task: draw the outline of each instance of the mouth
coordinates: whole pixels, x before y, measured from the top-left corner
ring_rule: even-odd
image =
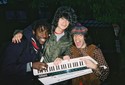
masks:
[[[79,41],[77,41],[75,42],[76,46],[81,46],[81,42]]]
[[[40,38],[41,43],[42,42],[45,42],[46,39],[42,38]]]
[[[61,25],[60,28],[64,29],[68,26],[65,25]]]

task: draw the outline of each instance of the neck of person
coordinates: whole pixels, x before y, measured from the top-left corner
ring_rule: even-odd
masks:
[[[54,32],[56,34],[60,34],[64,33],[64,30],[59,27],[57,27]]]

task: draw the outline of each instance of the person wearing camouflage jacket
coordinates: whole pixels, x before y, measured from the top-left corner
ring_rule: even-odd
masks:
[[[44,61],[47,62],[53,62],[56,58],[60,57],[58,58],[61,58],[66,55],[70,55],[69,50],[69,48],[72,44],[72,39],[70,35],[66,32],[65,31],[65,35],[61,37],[62,38],[58,41],[56,41],[56,35],[54,34],[51,35],[48,41],[47,40],[45,47],[46,45],[45,49],[46,49],[45,54],[44,57],[45,55]]]
[[[52,26],[50,38],[48,40],[45,45],[44,54],[45,58],[44,56],[44,61],[47,62],[53,62],[57,59],[55,58],[61,59],[59,58],[63,59],[63,56],[69,55],[69,48],[72,44],[72,39],[70,33],[72,27],[77,21],[77,17],[74,10],[70,7],[64,6],[60,7],[59,7],[56,12],[54,18],[52,22]]]

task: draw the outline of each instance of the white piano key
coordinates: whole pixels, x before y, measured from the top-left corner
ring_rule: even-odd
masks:
[[[86,66],[84,62],[80,60],[81,57],[76,58],[70,59],[70,61],[66,60],[62,61],[62,63],[56,66],[52,63],[54,62],[48,63],[47,62],[48,66],[47,70],[42,71],[44,72],[39,72],[35,69],[33,69],[33,73],[34,75],[38,75],[50,73],[61,71],[66,70],[77,68]],[[86,57],[88,57],[87,55]],[[83,58],[84,57],[82,57],[82,58]]]

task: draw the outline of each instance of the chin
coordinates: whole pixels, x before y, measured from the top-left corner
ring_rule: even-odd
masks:
[[[45,42],[40,42],[41,45],[45,44],[43,43]]]
[[[76,46],[77,48],[81,48],[81,46]]]

